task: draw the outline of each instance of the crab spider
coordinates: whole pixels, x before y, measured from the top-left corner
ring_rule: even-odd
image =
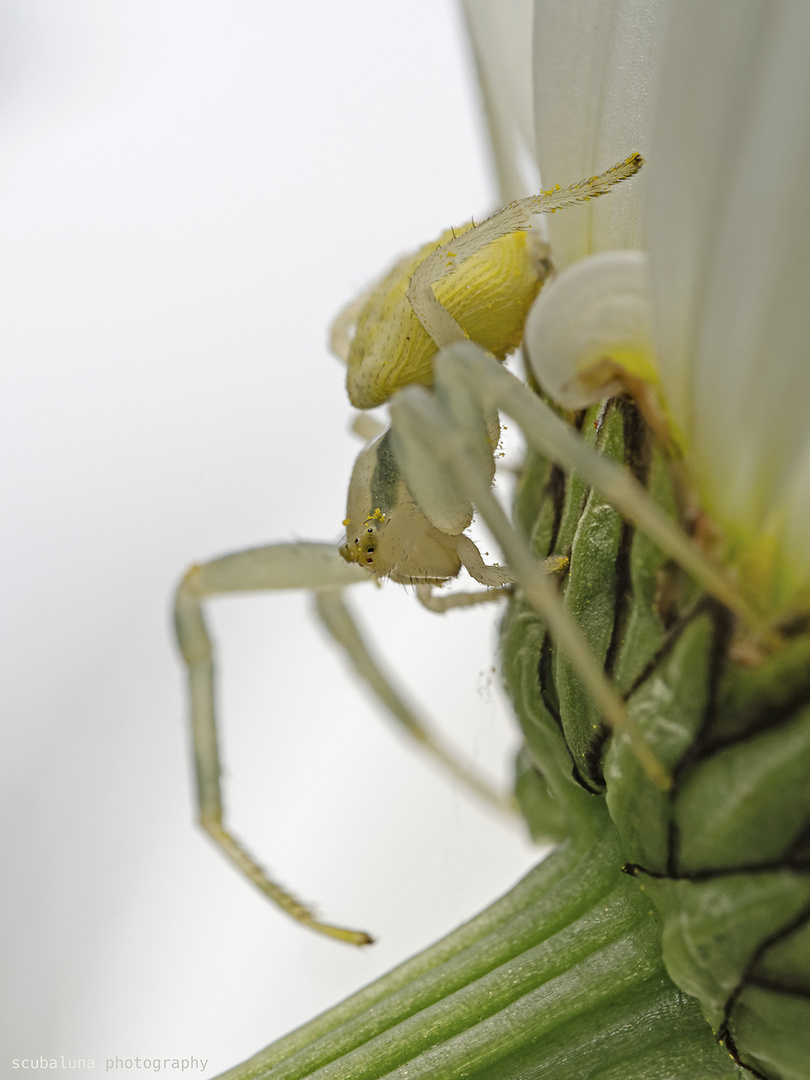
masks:
[[[358,408],[369,408],[392,397],[392,428],[360,453],[351,478],[346,521],[347,539],[339,552],[326,543],[279,544],[228,555],[189,570],[178,588],[175,611],[178,640],[189,674],[200,824],[237,868],[284,911],[316,931],[356,945],[370,943],[370,935],[318,921],[307,907],[271,879],[226,828],[223,817],[215,711],[213,654],[201,607],[207,597],[237,592],[300,588],[316,593],[318,616],[381,701],[431,753],[481,795],[502,806],[504,800],[454,758],[404,702],[377,665],[341,598],[342,588],[380,577],[415,585],[419,599],[434,610],[497,599],[515,582],[545,619],[611,725],[627,734],[646,770],[665,786],[666,776],[592,656],[579,629],[563,609],[548,573],[565,565],[561,557],[538,564],[491,493],[499,409],[516,419],[528,442],[567,468],[575,467],[714,594],[736,602],[736,594],[625,473],[578,444],[578,439],[532,392],[496,362],[519,344],[526,314],[549,269],[546,249],[526,235],[533,216],[597,197],[641,168],[641,156],[634,155],[599,176],[515,202],[477,226],[469,225],[397,264],[384,280],[338,319],[332,341],[348,365],[348,396]],[[509,569],[487,565],[467,533],[475,507],[509,558]],[[435,597],[431,588],[457,576],[462,566],[485,590]]]

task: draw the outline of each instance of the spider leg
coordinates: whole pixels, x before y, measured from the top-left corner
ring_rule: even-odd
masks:
[[[302,588],[314,593],[317,612],[326,629],[346,653],[358,674],[415,741],[477,796],[500,811],[513,814],[516,809],[510,797],[500,794],[481,776],[462,762],[451,748],[419,718],[390,681],[369,650],[341,595],[342,587],[372,580],[359,566],[347,564],[330,544],[299,543],[276,545],[230,554],[190,570],[181,583],[176,596],[175,615],[178,642],[189,673],[192,730],[197,782],[199,823],[225,855],[255,886],[291,916],[316,931],[358,946],[373,941],[369,934],[317,921],[308,907],[272,879],[227,827],[223,813],[217,728],[213,647],[202,612],[205,599],[236,592]]]
[[[440,614],[455,608],[476,606],[482,603],[495,602],[501,602],[508,594],[508,587],[490,588],[486,590],[456,592],[444,594],[435,591],[433,585],[422,583],[416,585],[416,595],[419,602],[429,611]]]
[[[479,348],[468,344],[447,351],[437,362],[437,381],[444,381],[447,387],[444,400],[452,400],[458,386],[463,386],[479,395],[486,406],[498,408],[517,422],[530,446],[568,471],[578,471],[633,524],[651,539],[709,593],[725,605],[746,624],[756,628],[762,626],[763,619],[749,604],[726,572],[711,561],[682,529],[651,500],[643,487],[626,470],[601,456],[585,445],[572,428],[518,379]]]
[[[339,591],[325,591],[317,592],[315,597],[316,609],[321,620],[338,645],[344,650],[358,673],[385,706],[389,714],[445,769],[462,782],[473,792],[499,811],[514,814],[516,807],[511,797],[505,797],[493,788],[488,781],[462,762],[451,748],[416,715],[385,674],[370,651]],[[499,599],[498,594],[477,594],[487,599],[491,596]]]
[[[542,616],[611,727],[626,734],[646,771],[657,783],[667,787],[670,780],[591,653],[582,634],[522,538],[516,533],[478,464],[480,433],[466,423],[471,395],[476,394],[483,410],[498,408],[518,423],[529,445],[565,469],[578,471],[631,522],[647,535],[702,586],[748,625],[760,629],[764,622],[735,585],[655,503],[627,471],[592,451],[540,398],[479,347],[467,342],[448,347],[436,360],[436,396],[417,386],[403,390],[391,404],[396,452],[404,477],[427,514],[438,485],[434,477],[416,474],[411,467],[411,447],[420,444],[420,461],[432,460],[434,470],[442,474],[444,486],[453,481],[472,502],[501,547],[527,598]]]
[[[197,781],[199,823],[229,860],[259,889],[289,915],[318,932],[351,944],[364,945],[374,940],[366,933],[317,921],[307,906],[270,878],[265,870],[230,832],[224,822],[220,780],[221,770],[218,746],[214,683],[214,663],[212,643],[204,620],[202,605],[205,598],[228,593],[286,588],[331,589],[368,579],[363,571],[344,562],[332,546],[324,544],[281,544],[231,554],[190,569],[178,588],[175,607],[175,621],[179,645],[189,673],[192,730]]]
[[[463,329],[435,296],[433,285],[490,243],[513,233],[530,229],[533,216],[540,213],[552,213],[559,209],[594,198],[606,193],[616,184],[628,178],[640,169],[643,162],[639,154],[635,154],[600,174],[564,188],[555,188],[511,203],[471,229],[436,248],[415,270],[407,291],[407,296],[417,317],[439,348],[468,340]]]
[[[467,552],[466,545],[459,544],[459,553],[463,563],[473,578],[488,587],[485,591],[465,592],[457,592],[446,594],[436,593],[431,584],[418,584],[416,588],[417,598],[421,604],[429,610],[438,613],[442,613],[453,608],[474,606],[485,602],[499,602],[512,593],[511,585],[517,579],[506,567],[488,566],[484,561],[476,545],[469,539],[474,556]],[[553,574],[564,570],[569,562],[566,556],[551,556],[538,563],[544,572]],[[462,536],[461,541],[466,541],[470,538]]]
[[[468,450],[468,433],[455,420],[449,407],[457,384],[468,394],[471,386],[477,386],[485,399],[481,408],[500,406],[518,420],[482,376],[502,370],[499,364],[476,346],[466,343],[446,351],[437,366],[437,387],[442,384],[436,397],[420,387],[406,388],[390,403],[398,463],[415,497],[429,512],[436,490],[442,487],[433,476],[412,472],[410,450],[415,445],[421,446],[420,459],[424,462],[426,448],[431,452],[434,472],[442,474],[446,485],[448,476],[471,501],[502,548],[511,571],[528,599],[542,617],[585,684],[604,717],[613,729],[626,734],[646,772],[662,787],[669,787],[668,775],[628,713],[626,707],[606,677],[574,619],[564,607],[552,580],[511,524],[504,509],[492,493],[487,473],[481,471],[478,454]],[[465,361],[474,356],[478,362],[474,379],[466,376]],[[530,399],[533,395],[517,379],[513,380]],[[524,432],[531,443],[530,432]]]

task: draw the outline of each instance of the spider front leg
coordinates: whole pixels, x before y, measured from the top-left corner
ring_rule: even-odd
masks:
[[[721,602],[746,625],[760,628],[762,620],[727,574],[707,557],[679,525],[664,513],[643,488],[625,469],[597,454],[537,395],[480,349],[467,344],[445,352],[437,365],[444,388],[443,401],[450,404],[465,393],[479,397],[485,407],[498,408],[517,422],[530,446],[568,471],[577,470],[618,509],[626,519],[640,529],[712,596]]]
[[[513,202],[477,225],[439,246],[424,259],[415,271],[407,290],[407,297],[419,321],[439,348],[467,340],[469,336],[443,303],[434,295],[433,286],[458,269],[466,261],[494,242],[512,234],[529,230],[534,216],[541,213],[550,213],[595,198],[608,192],[612,187],[634,175],[644,164],[640,154],[636,153],[597,176],[591,177],[564,188],[557,187]],[[484,279],[477,282],[477,287],[485,293],[490,283]],[[498,275],[499,268],[496,262],[489,269],[489,274]]]
[[[191,721],[197,783],[199,822],[229,860],[259,889],[289,915],[316,931],[348,943],[358,945],[369,944],[373,940],[367,933],[336,926],[316,920],[309,908],[273,880],[230,832],[224,822],[220,778],[221,772],[217,732],[213,649],[203,615],[202,602],[209,597],[237,592],[296,588],[333,590],[365,579],[360,571],[342,561],[332,546],[323,544],[282,544],[232,554],[192,568],[183,579],[176,595],[175,620],[178,643],[188,669],[191,706]]]
[[[315,596],[317,615],[334,640],[345,652],[358,674],[373,691],[392,717],[399,721],[406,732],[443,768],[494,809],[513,817],[517,808],[513,798],[501,794],[482,776],[462,762],[455,753],[426,723],[422,722],[378,665],[361,634],[339,591],[320,591]],[[488,598],[501,599],[496,592],[472,594],[475,603]],[[470,594],[453,594],[470,602]],[[449,602],[448,607],[457,606]],[[452,596],[445,599],[452,601]]]
[[[644,161],[635,153],[608,170],[564,188],[557,187],[511,204],[479,224],[470,223],[445,232],[438,240],[403,258],[377,283],[338,317],[332,336],[333,349],[347,364],[347,395],[356,409],[368,409],[387,402],[398,389],[411,384],[433,384],[433,362],[438,348],[469,338],[502,360],[520,344],[529,308],[552,270],[547,246],[531,232],[532,219],[539,213],[550,213],[601,196],[639,171]]]
[[[320,933],[358,946],[373,941],[366,932],[351,930],[318,921],[304,904],[275,882],[226,827],[223,813],[217,728],[213,648],[203,614],[203,603],[207,598],[239,592],[272,591],[278,589],[303,589],[313,592],[320,621],[392,718],[430,755],[478,797],[497,810],[513,815],[516,809],[511,799],[500,794],[481,776],[466,765],[414,711],[375,660],[342,597],[342,588],[371,579],[360,567],[348,564],[331,544],[301,543],[275,545],[231,554],[189,570],[177,591],[175,614],[178,642],[189,673],[191,720],[198,793],[199,823],[237,869],[290,916]]]
[[[449,347],[437,358],[435,395],[415,387],[403,391],[391,405],[395,443],[400,467],[422,504],[429,509],[434,494],[447,484],[469,497],[502,548],[524,594],[542,617],[611,728],[625,734],[648,775],[663,788],[669,785],[668,776],[593,655],[582,632],[493,495],[479,464],[483,452],[480,424],[470,423],[476,401],[480,411],[498,407],[518,422],[530,446],[569,471],[575,469],[704,588],[749,625],[756,625],[756,618],[734,584],[648,496],[644,489],[623,468],[595,453],[528,388],[482,350],[468,342]],[[433,461],[432,475],[425,472],[425,461]]]
[[[415,386],[404,391],[392,402],[393,431],[400,465],[421,504],[432,509],[432,500],[448,485],[471,500],[501,546],[521,589],[542,618],[584,683],[609,726],[627,735],[646,771],[661,787],[668,787],[669,778],[592,653],[580,628],[561,602],[554,582],[510,523],[480,466],[485,450],[481,437],[481,423],[473,421],[476,401],[479,414],[497,405],[505,408],[498,394],[493,393],[491,375],[504,375],[530,399],[535,396],[486,353],[468,342],[446,349],[437,360],[435,396]],[[424,470],[427,458],[433,462],[431,472]]]

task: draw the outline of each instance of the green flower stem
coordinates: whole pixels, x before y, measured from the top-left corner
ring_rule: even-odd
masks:
[[[660,922],[636,884],[620,872],[622,858],[615,830],[605,817],[591,847],[563,844],[496,904],[425,952],[223,1076],[221,1080],[298,1080],[305,1077],[334,1080],[375,1080],[379,1077],[440,1080],[458,1077],[512,1078],[547,1075],[559,1080],[589,1077],[675,1075],[661,1066],[679,1060],[678,1076],[698,1078],[736,1076],[729,1059],[715,1044],[695,1002],[676,990],[664,971],[660,955]]]

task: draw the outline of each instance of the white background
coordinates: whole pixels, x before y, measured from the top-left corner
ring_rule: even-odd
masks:
[[[260,858],[325,917],[369,930],[381,939],[373,949],[352,950],[297,927],[236,875],[194,826],[183,675],[170,636],[170,597],[188,563],[275,539],[338,539],[355,442],[339,366],[325,346],[331,317],[399,254],[496,203],[475,83],[458,10],[450,0],[397,4],[228,0],[5,0],[2,7],[0,259],[2,263],[0,528],[2,532],[2,1055],[0,1075],[11,1075],[11,1058],[93,1057],[99,1076],[108,1057],[198,1057],[213,1077],[455,927],[508,888],[537,857],[518,831],[476,806],[388,727],[314,624],[305,595],[217,601],[214,626],[220,648],[227,806],[236,832]],[[506,783],[517,739],[494,676],[496,609],[431,616],[401,587],[356,589],[373,642],[469,758]]]

